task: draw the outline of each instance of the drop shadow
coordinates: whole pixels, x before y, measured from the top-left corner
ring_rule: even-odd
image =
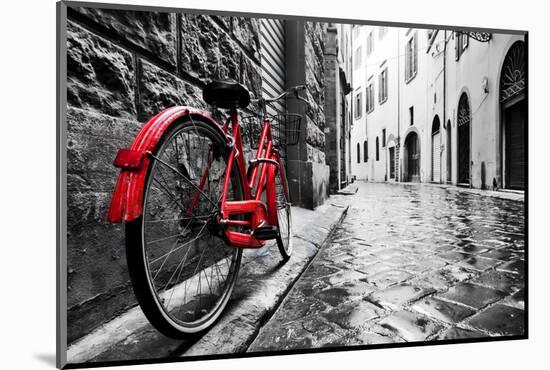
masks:
[[[34,357],[39,360],[43,363],[50,366],[55,367],[56,365],[56,355],[54,354],[49,353],[49,354],[42,353],[40,354],[34,354]]]

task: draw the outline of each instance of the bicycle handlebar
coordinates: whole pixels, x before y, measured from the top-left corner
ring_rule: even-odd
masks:
[[[288,89],[284,92],[279,95],[279,96],[272,98],[265,98],[251,99],[251,102],[261,103],[259,105],[272,103],[281,99],[285,98],[291,94],[293,94],[295,99],[300,100],[308,104],[309,106],[309,101],[299,95],[299,91],[303,91],[307,88],[306,87],[305,85],[297,85],[299,86],[294,86]]]

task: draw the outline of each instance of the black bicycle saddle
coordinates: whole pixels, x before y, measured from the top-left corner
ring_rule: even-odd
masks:
[[[243,85],[233,80],[217,80],[207,84],[203,89],[203,99],[207,104],[224,109],[230,109],[243,108],[247,107],[250,102],[250,93]]]

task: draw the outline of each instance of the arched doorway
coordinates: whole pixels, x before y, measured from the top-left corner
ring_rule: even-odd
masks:
[[[469,101],[466,93],[463,93],[460,98],[458,106],[457,122],[458,130],[457,137],[458,141],[457,145],[458,153],[458,176],[457,183],[470,186],[470,134],[471,118]]]
[[[441,142],[440,121],[437,115],[434,118],[432,125],[431,135],[432,153],[431,166],[432,182],[439,183],[441,182]]]
[[[504,185],[506,188],[523,190],[525,187],[525,170],[526,166],[525,149],[526,130],[527,120],[527,105],[525,97],[526,76],[525,55],[525,44],[521,41],[517,41],[510,48],[505,58],[502,69],[500,83],[501,125],[501,130],[503,133],[503,153]]]
[[[452,181],[452,155],[451,134],[451,122],[452,121],[448,120],[446,126],[446,149],[447,157],[447,183],[451,183]]]
[[[404,156],[404,180],[410,182],[420,182],[420,146],[418,134],[412,131],[407,137],[405,141]]]

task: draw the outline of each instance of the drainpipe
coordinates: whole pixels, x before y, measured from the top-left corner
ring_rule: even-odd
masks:
[[[397,32],[397,93],[397,124],[398,128],[397,135],[397,144],[396,148],[398,153],[394,153],[400,158],[397,164],[398,167],[396,175],[396,181],[401,182],[402,180],[401,174],[402,172],[402,168],[401,163],[403,159],[401,155],[400,134],[400,108],[401,110],[400,101],[400,77],[399,72],[401,63],[400,58],[400,47],[399,42],[400,38],[399,29]]]
[[[443,122],[445,129],[447,124],[446,115],[446,99],[447,95],[446,86],[446,60],[447,38],[447,33],[444,29],[444,39],[443,62],[443,118]],[[446,162],[447,174],[446,183],[449,183],[450,178],[453,175],[449,173],[450,169],[449,162],[453,162],[447,159],[453,154],[450,152],[450,141],[446,134],[446,143],[447,157],[445,158]],[[446,132],[447,135],[447,129]]]

